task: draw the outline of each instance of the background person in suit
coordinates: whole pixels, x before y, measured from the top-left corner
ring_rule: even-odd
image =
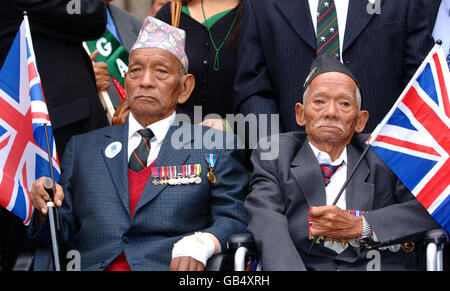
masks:
[[[338,60],[331,56],[321,56],[313,64],[310,78],[306,82],[303,103],[297,103],[295,109],[298,124],[305,127],[306,135],[299,131],[280,134],[279,143],[283,150],[275,160],[263,160],[259,158],[260,150],[254,151],[252,157],[254,171],[251,183],[251,193],[246,197],[245,206],[249,221],[248,229],[255,239],[263,270],[411,270],[423,267],[419,262],[424,250],[420,243],[399,245],[410,240],[422,239],[425,231],[439,226],[422,206],[374,152],[369,150],[336,205],[332,205],[349,172],[353,169],[365,146],[366,136],[359,135],[363,130],[368,118],[368,112],[360,109],[361,99],[356,79]],[[312,241],[310,236],[326,236],[308,253]],[[365,211],[363,216],[349,215],[344,209]]]
[[[140,30],[141,25],[141,21],[131,14],[124,10],[110,4],[111,0],[104,0],[107,17],[107,23],[106,27],[126,50],[129,51],[136,40]],[[96,80],[97,91],[107,91],[115,109],[121,103],[121,99],[109,75],[107,68],[107,64],[104,62],[93,62],[94,71]],[[93,52],[91,54],[91,60],[95,60],[97,53]]]
[[[67,1],[53,0],[44,1],[36,0],[1,0],[0,5],[0,66],[2,66],[23,19],[23,11],[27,10],[37,63],[48,109],[59,158],[63,155],[66,144],[73,135],[90,131],[107,125],[107,119],[103,108],[98,98],[91,61],[82,46],[82,41],[98,38],[105,29],[106,19],[103,1],[97,0],[80,0],[79,12],[69,13],[67,9]],[[0,251],[2,255],[2,264],[4,271],[12,268],[18,254],[29,249],[26,237],[26,230],[21,220],[6,210],[0,207]]]
[[[138,40],[131,50],[129,71],[124,79],[131,113],[125,124],[105,128],[83,135],[74,137],[69,144],[62,162],[62,175],[55,198],[56,204],[60,206],[61,238],[62,244],[81,253],[81,270],[169,270],[203,270],[207,259],[222,248],[232,233],[245,231],[246,218],[243,206],[244,192],[248,184],[248,174],[242,165],[243,153],[239,150],[221,148],[208,150],[204,147],[195,147],[200,137],[200,143],[208,129],[187,124],[188,132],[200,131],[200,136],[194,134],[184,140],[185,146],[179,149],[174,146],[174,137],[181,127],[175,121],[175,110],[177,103],[183,103],[188,99],[195,82],[193,76],[186,73],[188,65],[184,50],[185,32],[172,27],[159,20],[147,17]],[[38,212],[31,223],[30,232],[34,243],[40,247],[48,247],[48,227],[44,225],[47,195],[43,187],[43,179],[38,179],[33,186],[31,199]],[[172,185],[157,183],[159,175],[167,177],[169,166],[200,165],[202,170],[197,176],[201,181]],[[215,154],[216,162],[211,168],[217,180],[206,179],[209,165],[206,159],[207,154]],[[47,268],[47,261],[39,259],[35,262],[35,269]],[[227,135],[222,131],[209,129],[209,134]],[[150,174],[155,178],[155,185],[150,178]]]
[[[279,114],[280,122],[280,133],[299,130],[293,109],[301,93],[301,85],[298,80],[305,80],[314,56],[326,53],[336,54],[358,79],[365,97],[362,107],[370,112],[370,118],[365,129],[368,132],[372,131],[394,103],[433,45],[425,10],[421,0],[406,0],[394,1],[378,0],[368,9],[368,1],[358,0],[336,1],[300,0],[249,0],[244,3],[237,60],[238,64],[234,88],[235,108],[244,114]],[[321,49],[326,42],[326,47]]]

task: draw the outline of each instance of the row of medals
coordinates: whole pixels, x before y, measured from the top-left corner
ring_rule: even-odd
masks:
[[[196,184],[202,183],[201,182],[201,177],[197,175],[192,175],[188,177],[186,177],[180,176],[172,178],[162,178],[158,179],[154,176],[152,183],[155,185],[165,185],[163,184],[175,185]]]
[[[321,236],[319,236],[315,244],[319,244],[321,240],[326,241],[324,240],[330,241],[333,243],[335,242],[342,243],[342,245],[344,248],[347,243],[356,248],[360,247],[360,245],[357,239],[344,240],[336,239],[332,239],[327,237]],[[415,243],[413,241],[409,241],[402,244],[401,245],[402,250],[407,253],[409,253],[413,252],[415,247]],[[313,240],[316,236],[310,235],[308,240]],[[367,248],[371,248],[370,246]]]
[[[155,177],[153,177],[153,179],[152,183],[155,185],[162,185],[166,184],[173,185],[183,185],[196,183],[194,184],[200,184],[202,180],[200,176],[196,175],[192,175],[188,177],[179,176],[174,178],[160,178],[159,180]],[[209,171],[207,174],[208,181],[213,184],[216,183],[217,179],[212,170],[212,168],[211,167]]]

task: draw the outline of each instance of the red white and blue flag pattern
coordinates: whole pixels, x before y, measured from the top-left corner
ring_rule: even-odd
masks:
[[[60,172],[59,163],[49,117],[38,71],[27,17],[25,16],[3,65],[0,71],[0,205],[4,207],[22,219],[24,224],[28,225],[31,217],[32,207],[30,200],[30,192],[33,182],[40,177],[45,176],[50,177],[50,171],[48,154],[44,128],[45,123],[47,127],[55,181],[59,180]]]
[[[450,103],[449,99],[450,81],[450,74],[442,48],[437,44],[430,52],[412,79],[390,111],[374,131],[368,141],[372,148],[391,169],[441,226],[450,232],[450,115]]]

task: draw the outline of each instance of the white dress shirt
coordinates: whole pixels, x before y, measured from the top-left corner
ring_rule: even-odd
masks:
[[[349,4],[349,0],[335,0],[335,4],[337,15],[339,34],[340,57],[342,63],[342,58],[344,39],[346,25],[348,9]],[[315,33],[317,36],[317,14],[318,0],[309,0],[310,13],[312,18],[312,22],[314,27]]]
[[[150,165],[157,157],[161,148],[162,143],[170,127],[175,119],[175,110],[171,116],[149,125],[147,128],[151,129],[154,135],[154,136],[150,141],[150,151],[147,162],[147,165]],[[143,128],[134,117],[132,113],[130,113],[129,116],[128,144],[128,160],[129,160],[133,152],[138,146],[142,139],[142,136],[136,131],[143,129]]]
[[[433,31],[433,36],[435,40],[440,39],[442,40],[442,47],[444,51],[444,55],[447,56],[450,51],[450,0],[442,0],[439,8],[436,20]]]
[[[310,146],[313,151],[315,156],[320,164],[330,164],[334,166],[341,165],[331,178],[328,185],[325,187],[326,193],[326,205],[332,205],[339,192],[346,180],[347,176],[347,151],[345,147],[338,159],[332,162],[330,157],[328,153],[320,151],[319,149],[314,146],[308,141]],[[336,205],[342,209],[346,209],[346,190],[344,190]]]

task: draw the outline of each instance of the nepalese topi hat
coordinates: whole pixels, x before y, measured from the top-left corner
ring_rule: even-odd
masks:
[[[305,81],[303,85],[304,91],[308,87],[314,78],[321,74],[329,72],[339,72],[347,75],[353,79],[357,86],[362,90],[357,80],[348,68],[339,60],[333,56],[329,55],[322,55],[313,60],[311,67],[311,70]]]
[[[158,48],[166,50],[175,56],[181,63],[187,72],[188,70],[188,59],[185,50],[185,43],[186,35],[185,31],[174,27],[164,22],[149,16],[144,19],[144,21],[140,32],[136,42],[132,47],[130,51],[130,55],[133,50],[141,48]]]

